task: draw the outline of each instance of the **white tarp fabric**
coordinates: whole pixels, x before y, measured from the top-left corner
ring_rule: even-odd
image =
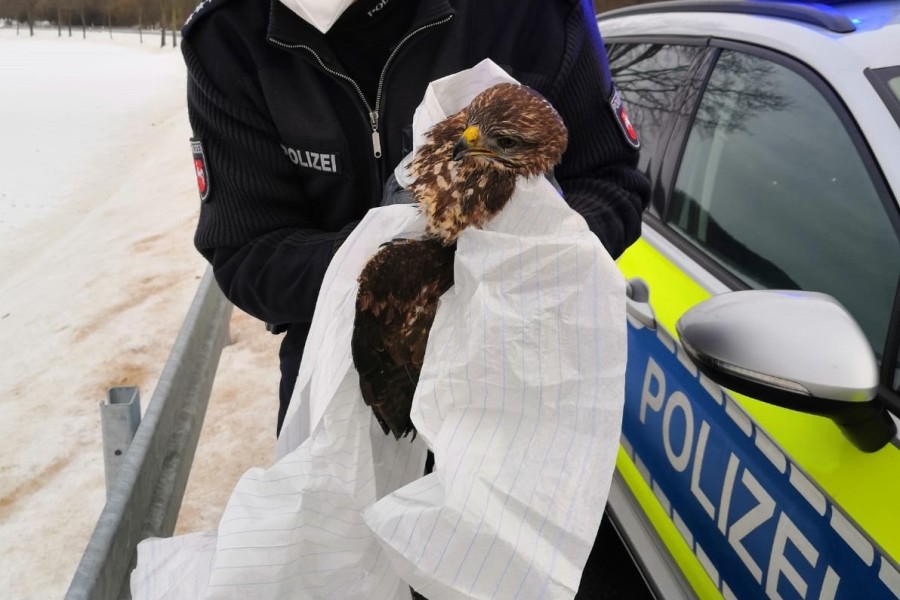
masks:
[[[622,413],[626,351],[624,283],[615,265],[581,217],[571,210],[545,178],[521,180],[512,201],[484,230],[465,231],[458,241],[454,286],[443,296],[430,337],[411,415],[420,435],[413,441],[384,436],[361,397],[350,353],[357,275],[382,241],[422,233],[425,224],[415,207],[400,205],[371,210],[335,256],[323,284],[296,388],[272,468],[249,470],[236,485],[215,537],[196,535],[191,538],[142,541],[131,590],[136,599],[202,598],[194,592],[208,582],[205,598],[407,600],[410,585],[431,600],[474,598],[544,599],[573,597],[599,525],[615,465]],[[478,91],[506,76],[493,63],[487,63],[433,84],[414,123],[419,135],[432,123],[466,105]],[[422,477],[426,447],[435,453],[435,471]],[[195,576],[176,568],[188,564]]]

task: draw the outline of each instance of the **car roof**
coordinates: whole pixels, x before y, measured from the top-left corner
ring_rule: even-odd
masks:
[[[643,34],[714,36],[753,42],[790,38],[796,32],[810,33],[793,42],[830,54],[852,54],[861,67],[877,68],[900,65],[900,0],[886,0],[822,3],[789,2],[777,0],[673,0],[632,6],[601,13],[598,18],[603,35],[628,35],[627,29],[638,26]],[[788,44],[783,50],[793,54],[802,54]]]

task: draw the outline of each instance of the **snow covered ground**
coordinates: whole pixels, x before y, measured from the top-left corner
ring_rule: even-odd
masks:
[[[158,37],[121,34],[94,32],[82,40],[80,30],[59,38],[55,29],[36,30],[35,37],[0,28],[0,329],[0,589],[6,599],[62,598],[105,501],[99,406],[111,386],[139,385],[145,409],[206,265],[191,243],[199,201],[193,174],[184,94],[185,74],[179,50],[159,47]],[[224,350],[177,532],[213,530],[234,483],[246,468],[271,462],[277,389],[277,337],[269,335],[260,324],[235,309],[231,344]]]

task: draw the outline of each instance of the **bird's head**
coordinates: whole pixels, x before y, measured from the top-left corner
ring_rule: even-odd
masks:
[[[453,159],[457,161],[479,161],[484,167],[507,171],[517,175],[535,176],[549,172],[560,160],[567,144],[567,130],[560,116],[547,100],[530,88],[519,84],[503,83],[491,87],[477,95],[468,106],[465,130],[454,146]]]

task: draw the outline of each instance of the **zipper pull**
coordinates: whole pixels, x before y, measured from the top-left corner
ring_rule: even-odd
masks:
[[[378,115],[376,111],[371,111],[369,115],[372,127],[372,138],[373,150],[375,158],[380,158],[382,155],[380,136],[378,129]]]

